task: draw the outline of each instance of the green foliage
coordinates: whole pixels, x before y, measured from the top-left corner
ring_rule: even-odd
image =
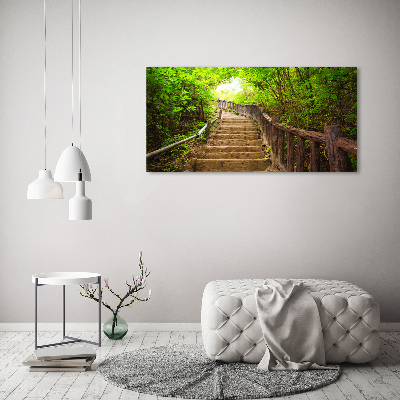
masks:
[[[199,67],[177,68],[171,67],[155,68],[147,68],[147,152],[166,146],[197,132],[207,121],[216,116],[216,99],[224,99],[241,104],[260,104],[269,115],[279,117],[281,123],[308,130],[324,132],[324,126],[339,125],[347,138],[357,140],[357,69],[349,67],[340,68],[310,67],[279,67],[207,68]],[[192,151],[193,145],[189,142],[172,150],[172,158],[181,158]],[[353,168],[357,168],[357,157],[351,157]]]
[[[343,68],[305,67],[280,67],[278,68],[241,68],[239,72],[240,78],[253,86],[256,90],[253,97],[248,99],[248,103],[256,103],[262,105],[269,115],[278,115],[282,123],[308,130],[323,132],[324,126],[333,125],[340,125],[343,132],[350,138],[356,140],[357,136],[357,69],[347,67]]]
[[[173,138],[180,137],[186,137],[197,127],[203,126],[211,117],[216,115],[216,105],[212,96],[211,88],[230,78],[236,69],[231,68],[157,67],[149,67],[147,71],[147,92],[146,96],[147,110],[147,153],[174,142]]]

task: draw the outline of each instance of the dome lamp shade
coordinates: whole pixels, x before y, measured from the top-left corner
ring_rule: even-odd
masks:
[[[39,170],[39,177],[34,181],[28,185],[27,199],[63,199],[63,189],[60,183],[54,181],[50,170]]]
[[[56,167],[54,175],[54,179],[59,182],[75,182],[79,181],[79,176],[80,170],[82,173],[82,181],[91,181],[91,174],[89,166],[85,157],[82,151],[78,147],[71,145],[64,150],[59,159]]]

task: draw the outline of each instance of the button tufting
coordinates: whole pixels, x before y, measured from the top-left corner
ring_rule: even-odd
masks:
[[[317,302],[323,324],[323,336],[326,348],[334,348],[331,353],[326,354],[326,362],[353,362],[362,359],[364,363],[370,361],[371,354],[364,350],[364,342],[368,350],[379,346],[379,337],[376,330],[370,329],[371,323],[375,325],[379,323],[379,309],[371,296],[366,292],[356,286],[343,281],[335,281],[312,279],[296,279],[295,282],[302,282],[307,291]],[[255,289],[263,284],[263,279],[255,279],[249,280],[226,280],[214,281],[207,286],[203,296],[202,315],[204,322],[202,326],[205,336],[204,346],[207,350],[218,343],[219,348],[218,359],[227,362],[243,362],[254,361],[258,356],[262,357],[262,352],[249,351],[258,347],[261,351],[265,346],[264,340],[260,339],[260,343],[253,343],[246,333],[254,338],[262,338],[262,331],[256,311],[254,295]],[[217,306],[213,307],[218,299],[225,296],[229,298]],[[357,299],[360,295],[362,300],[369,299],[365,303],[357,304]],[[354,337],[353,332],[362,343],[349,339]],[[358,328],[362,327],[363,331],[359,332],[354,324],[358,320]],[[234,351],[230,351],[228,347],[234,343]],[[225,319],[225,324],[217,324],[221,319]],[[369,324],[364,323],[364,316]],[[344,344],[340,346],[342,339]]]

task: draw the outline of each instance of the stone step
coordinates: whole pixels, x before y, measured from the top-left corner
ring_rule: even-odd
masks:
[[[251,121],[251,119],[246,117],[244,115],[228,114],[227,114],[222,116],[222,121],[226,121],[224,120],[229,119],[240,121]]]
[[[223,153],[227,152],[231,153],[236,152],[259,152],[260,150],[260,146],[228,146],[224,145],[226,146],[207,146],[205,149],[206,153],[209,152],[216,153],[214,152],[219,152]]]
[[[257,133],[246,133],[248,132],[242,133],[223,133],[218,132],[209,137],[211,138],[209,139],[219,139],[223,140],[230,139],[238,139],[251,140],[255,140],[259,139],[259,137]]]
[[[229,130],[248,131],[258,131],[253,124],[251,125],[239,125],[227,124],[223,124],[219,127],[218,131],[223,130]]]
[[[256,125],[249,121],[222,121],[221,126],[227,125],[242,126],[254,126]]]
[[[232,129],[249,130],[258,130],[254,124],[221,124],[218,129]]]
[[[248,119],[222,119],[222,123],[224,124],[228,123],[244,125],[253,124],[253,121],[252,121]]]
[[[209,137],[214,137],[215,135],[227,137],[234,136],[238,136],[238,135],[243,137],[250,136],[258,139],[260,136],[258,132],[250,131],[217,131],[216,133]]]
[[[243,172],[264,171],[268,168],[268,164],[266,159],[196,159],[196,171],[201,172]]]
[[[213,152],[210,148],[210,150],[203,154],[198,156],[198,159],[263,159],[265,158],[263,152],[259,151],[250,152],[246,151],[238,152]]]
[[[261,149],[261,139],[254,140],[238,139],[215,139],[210,138],[209,142],[208,140],[208,145],[211,146],[260,146]]]

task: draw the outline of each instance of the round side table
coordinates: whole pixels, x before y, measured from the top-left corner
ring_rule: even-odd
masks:
[[[35,349],[72,343],[79,342],[84,342],[96,345],[100,347],[101,345],[101,302],[102,298],[101,293],[101,275],[97,273],[83,272],[52,272],[48,273],[41,273],[32,275],[32,281],[35,285]],[[99,328],[99,338],[98,342],[94,342],[82,339],[66,336],[65,331],[65,285],[72,285],[75,284],[98,284],[99,299],[98,306]],[[63,285],[63,339],[71,339],[68,341],[62,342],[38,346],[37,341],[37,287],[46,285]]]

